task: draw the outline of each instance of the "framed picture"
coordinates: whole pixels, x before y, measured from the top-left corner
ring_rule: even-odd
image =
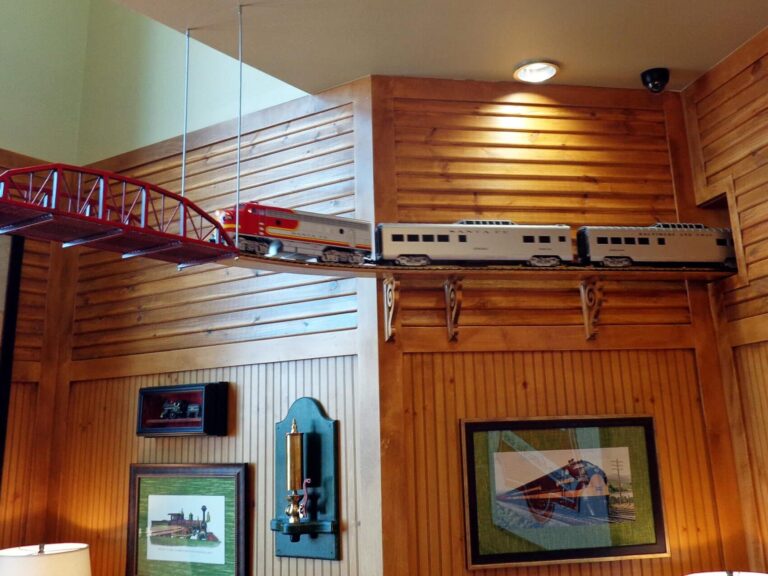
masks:
[[[126,576],[244,576],[246,572],[246,464],[184,465],[154,465],[132,464],[130,470],[130,488],[127,565]]]
[[[624,417],[474,421],[462,421],[462,436],[468,565],[469,569],[529,564],[594,561],[668,555],[660,491],[652,417]]]
[[[228,383],[224,382],[140,388],[137,415],[137,435],[144,436],[216,435],[227,435]]]

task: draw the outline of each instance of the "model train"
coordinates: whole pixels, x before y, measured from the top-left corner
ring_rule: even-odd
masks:
[[[523,225],[504,220],[462,220],[453,224],[382,223],[377,226],[375,232],[375,250],[371,246],[371,225],[364,221],[267,206],[250,202],[240,204],[237,213],[234,208],[217,212],[224,229],[232,233],[239,229],[240,249],[261,256],[306,260],[315,259],[322,262],[361,264],[368,262],[413,266],[454,263],[521,263],[538,267],[552,267],[573,263],[611,267],[625,267],[635,265],[658,265],[735,267],[734,249],[729,229],[707,227],[701,224],[662,223],[651,226],[584,226],[577,230],[577,255],[572,254],[571,229],[569,225]]]

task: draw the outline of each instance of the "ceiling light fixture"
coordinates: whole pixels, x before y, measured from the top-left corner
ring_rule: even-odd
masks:
[[[516,80],[529,83],[541,83],[550,79],[556,75],[560,67],[553,62],[542,60],[527,60],[517,65],[513,75]]]

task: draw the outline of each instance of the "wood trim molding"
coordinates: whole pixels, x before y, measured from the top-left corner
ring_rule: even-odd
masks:
[[[711,314],[709,295],[704,285],[689,283],[688,294],[696,351],[696,363],[708,452],[711,463],[710,469],[713,474],[713,485],[718,486],[713,495],[718,514],[723,553],[726,566],[747,568],[750,564],[748,548],[746,543],[742,507],[733,505],[734,500],[741,502],[742,498],[733,498],[741,494],[744,483],[735,474],[715,474],[717,470],[737,470],[734,446],[732,438],[730,411],[726,395],[717,334]]]
[[[511,81],[495,82],[404,77],[374,76],[374,82],[385,80],[391,84],[393,98],[421,98],[435,100],[455,100],[517,102],[598,107],[635,108],[651,110],[661,110],[663,100],[643,89],[612,89],[576,86],[554,85],[528,85]]]
[[[12,381],[13,383],[26,382],[38,382],[41,374],[41,366],[39,362],[14,360]]]
[[[695,337],[693,328],[688,325],[601,326],[598,336],[592,340],[585,340],[583,325],[573,326],[521,326],[483,327],[463,326],[460,338],[455,342],[447,341],[444,327],[409,328],[400,331],[398,339],[404,353],[435,352],[477,352],[559,350],[563,351],[600,350],[681,349],[695,348]]]
[[[21,154],[8,150],[0,149],[0,172],[2,171],[2,167],[19,167],[39,165],[45,163],[44,161],[33,157]]]
[[[710,284],[708,292],[711,318],[714,324],[724,395],[724,400],[728,413],[730,435],[733,448],[735,465],[733,477],[738,479],[741,499],[744,503],[740,506],[744,527],[743,534],[749,557],[749,567],[754,570],[765,570],[765,561],[760,534],[760,521],[758,517],[756,490],[753,480],[752,466],[745,424],[742,393],[734,358],[733,345],[729,336],[729,327],[726,317],[723,299],[724,291],[722,284]]]
[[[763,314],[728,323],[728,338],[732,347],[736,347],[768,341],[768,314]]]
[[[298,336],[276,340],[269,340],[228,344],[213,346],[90,360],[72,361],[69,368],[71,382],[107,378],[153,374],[241,365],[290,361],[316,358],[357,355],[357,330],[336,332],[331,335],[327,333]]]

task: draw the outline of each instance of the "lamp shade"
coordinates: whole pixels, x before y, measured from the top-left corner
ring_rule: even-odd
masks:
[[[710,572],[703,572],[691,574],[687,576],[768,576],[764,573],[751,572],[741,571],[712,571]]]
[[[25,546],[0,550],[0,575],[5,576],[91,576],[89,549],[88,544],[65,543],[61,544],[46,544],[40,553],[41,546]]]

